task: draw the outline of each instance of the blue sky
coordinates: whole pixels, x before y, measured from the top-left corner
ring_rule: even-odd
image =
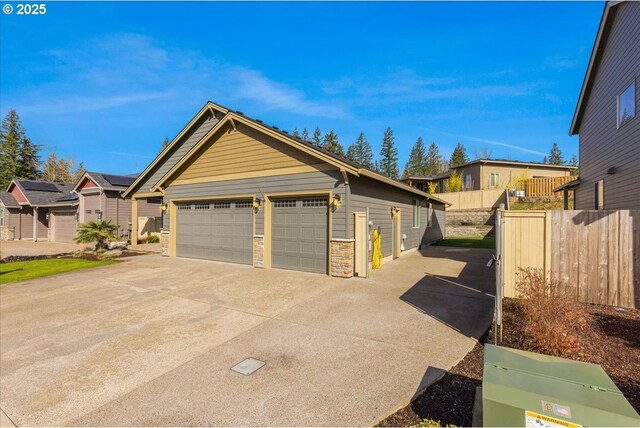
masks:
[[[0,114],[16,108],[33,142],[43,145],[45,155],[52,150],[84,162],[89,170],[117,173],[141,172],[157,153],[164,136],[173,138],[208,99],[286,130],[319,127],[324,132],[334,129],[345,148],[363,131],[377,154],[385,127],[393,128],[402,168],[417,137],[436,142],[447,158],[458,141],[463,142],[471,156],[485,148],[498,158],[540,161],[556,141],[567,159],[578,152],[578,139],[567,134],[604,5],[598,2],[484,3],[339,3],[80,2],[48,3],[45,16],[1,15]]]

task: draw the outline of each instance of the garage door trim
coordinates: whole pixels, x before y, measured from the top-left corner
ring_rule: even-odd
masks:
[[[272,263],[271,250],[272,252],[271,241],[272,233],[271,229],[272,223],[272,199],[293,197],[294,198],[315,197],[320,196],[328,198],[329,203],[328,212],[328,221],[327,225],[328,231],[328,242],[327,255],[329,262],[331,259],[331,244],[333,227],[332,223],[333,219],[333,211],[331,207],[331,202],[333,198],[333,191],[329,190],[321,190],[319,191],[289,192],[277,193],[269,193],[264,195],[264,232],[265,230],[264,243],[265,250],[264,259],[264,264],[265,268],[272,268]],[[330,276],[330,269],[328,269],[326,274]]]

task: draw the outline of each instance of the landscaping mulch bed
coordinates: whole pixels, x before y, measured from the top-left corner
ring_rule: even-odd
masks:
[[[573,359],[601,365],[636,411],[640,412],[640,311],[636,310],[584,304],[591,328],[581,338],[581,350]],[[438,421],[443,425],[470,426],[472,422],[472,413],[476,387],[481,385],[485,343],[493,343],[494,333],[492,328],[465,358],[409,405],[380,422],[378,426],[410,426],[418,424],[424,419]],[[501,346],[527,350],[534,350],[530,340],[523,331],[524,318],[520,304],[517,299],[505,299],[503,303],[503,334]]]
[[[0,260],[0,263],[18,262],[25,261],[49,259],[64,258],[79,258],[89,260],[100,260],[96,253],[90,252],[84,252],[80,254],[74,252],[70,253],[64,253],[49,255],[25,256],[9,256]],[[116,258],[131,257],[147,254],[148,253],[127,250],[123,250],[121,255]]]

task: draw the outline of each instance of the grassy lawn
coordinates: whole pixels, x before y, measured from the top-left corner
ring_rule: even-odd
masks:
[[[476,248],[495,249],[495,237],[486,237],[484,238],[447,238],[439,242],[440,246],[456,247],[471,248]]]
[[[36,260],[4,263],[0,264],[0,285],[4,285],[9,283],[42,277],[85,268],[102,266],[117,263],[117,261],[111,260],[99,260],[99,261],[80,259],[44,259],[40,260]]]

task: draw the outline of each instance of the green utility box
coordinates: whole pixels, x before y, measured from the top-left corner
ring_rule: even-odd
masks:
[[[601,367],[597,365],[486,344],[482,390],[483,426],[542,427],[619,426],[640,426],[640,417]]]

